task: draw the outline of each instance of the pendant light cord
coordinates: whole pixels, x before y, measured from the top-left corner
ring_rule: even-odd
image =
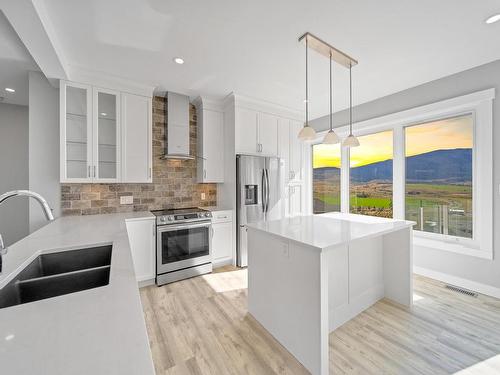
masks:
[[[306,70],[305,79],[306,99],[306,121],[305,126],[309,126],[308,121],[308,110],[309,106],[308,95],[308,38],[306,37],[305,46],[306,44],[306,49],[305,60],[306,58],[305,65]]]
[[[350,121],[350,135],[352,135],[352,63],[350,63],[349,66],[349,72],[350,90],[350,109],[349,113]]]
[[[330,131],[333,131],[332,111],[333,103],[332,81],[332,54],[330,50],[330,59],[329,63],[330,73]]]

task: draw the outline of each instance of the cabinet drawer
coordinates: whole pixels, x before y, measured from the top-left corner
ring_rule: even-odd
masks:
[[[232,211],[230,210],[223,210],[221,211],[212,211],[212,223],[232,222]]]

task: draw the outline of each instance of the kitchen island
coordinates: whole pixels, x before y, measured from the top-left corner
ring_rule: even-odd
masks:
[[[318,214],[257,223],[248,225],[248,311],[258,321],[313,374],[329,374],[329,333],[384,297],[406,306],[412,306],[412,230],[413,222],[339,213]]]
[[[4,286],[39,255],[49,253],[96,246],[112,245],[109,284],[104,286],[0,309],[0,372],[4,374],[29,375],[33,374],[48,375],[79,374],[154,375],[154,370],[126,226],[126,222],[153,216],[148,211],[117,214],[61,217],[9,247],[8,253],[4,256],[3,271],[0,275],[0,289]]]

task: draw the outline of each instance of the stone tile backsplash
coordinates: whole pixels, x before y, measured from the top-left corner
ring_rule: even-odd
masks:
[[[196,180],[196,166],[197,160],[160,160],[164,152],[164,124],[166,113],[166,99],[162,97],[153,97],[153,184],[61,184],[62,215],[85,215],[137,211],[146,211],[158,209],[206,206],[212,206],[216,204],[217,184],[198,184]],[[197,146],[197,137],[196,114],[194,106],[190,104],[190,153],[196,156]],[[133,196],[133,204],[120,205],[120,196]],[[201,193],[205,193],[205,200],[201,199]]]

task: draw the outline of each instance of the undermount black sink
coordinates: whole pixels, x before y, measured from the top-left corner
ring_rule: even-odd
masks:
[[[0,291],[0,308],[16,305],[99,287],[109,284],[109,277],[111,260],[112,246],[110,245],[39,255]]]

